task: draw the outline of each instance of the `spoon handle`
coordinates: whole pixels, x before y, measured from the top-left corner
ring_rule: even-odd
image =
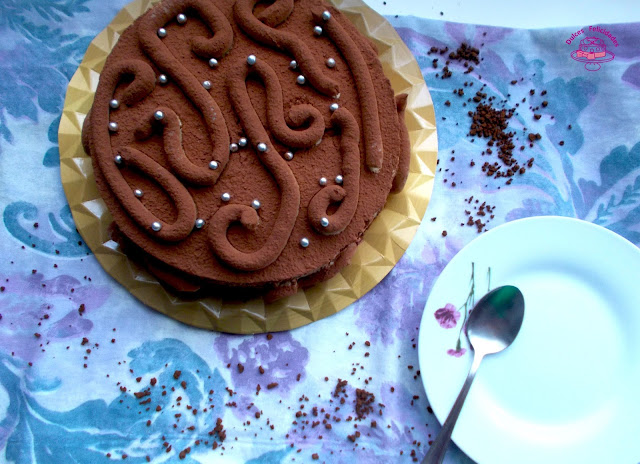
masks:
[[[421,464],[441,464],[445,456],[452,433],[457,420],[478,368],[485,354],[474,352],[474,357],[471,368],[463,386],[443,426],[435,441],[432,443],[426,456]]]

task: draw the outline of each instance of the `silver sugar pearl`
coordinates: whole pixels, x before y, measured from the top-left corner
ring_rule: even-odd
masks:
[[[341,175],[337,175],[335,178],[335,182],[338,184],[342,184],[343,182],[343,176]]]
[[[339,106],[337,103],[332,103],[329,108],[331,112],[333,112],[337,110],[338,110]]]
[[[116,99],[112,99],[109,104],[112,109],[118,109],[120,105],[120,102]]]
[[[143,191],[140,189],[135,189],[134,192],[135,197],[140,198],[143,196]]]
[[[239,139],[238,144],[240,147],[244,147],[246,146],[248,142],[246,138],[244,137],[243,137]]]
[[[300,240],[300,246],[304,248],[308,247],[310,243],[308,238],[305,237]]]
[[[232,196],[228,193],[226,192],[221,195],[221,200],[225,202],[226,202],[230,201],[231,197]]]
[[[159,110],[154,113],[154,119],[159,120],[157,121],[163,120],[165,115],[164,114],[162,111]]]
[[[116,155],[114,158],[114,162],[118,165],[122,164],[123,160],[122,156],[120,155]]]
[[[234,143],[231,143],[229,147],[230,152],[234,153],[237,152],[239,147],[238,144]]]
[[[302,75],[298,75],[296,79],[296,82],[301,85],[305,84],[306,80],[304,76]]]
[[[252,202],[252,207],[257,210],[261,207],[261,204],[259,200],[255,199]]]
[[[159,28],[157,32],[157,35],[161,38],[162,38],[166,37],[167,33],[166,29],[164,28]]]
[[[247,64],[251,66],[255,64],[257,60],[257,59],[255,55],[249,55],[247,58]]]
[[[207,90],[210,90],[212,86],[211,82],[207,80],[206,80],[202,83],[203,87]]]
[[[329,222],[328,218],[324,217],[322,217],[320,221],[321,226],[323,227],[327,227],[329,226]]]
[[[314,34],[317,36],[318,36],[322,35],[323,31],[322,27],[319,26],[315,26],[313,30]]]
[[[198,218],[195,222],[195,227],[198,229],[202,229],[200,228],[204,227],[205,223],[204,219]]]
[[[209,169],[213,170],[217,170],[219,166],[219,164],[218,162],[214,160],[215,161],[210,161],[209,165]]]
[[[324,186],[327,184],[327,179],[325,177],[321,177],[319,180],[319,185]]]
[[[110,132],[116,132],[118,130],[118,126],[117,122],[110,122],[108,126]]]
[[[297,69],[298,65],[296,60],[292,60],[291,62],[290,60],[289,68],[293,70]]]
[[[164,85],[168,83],[168,77],[164,74],[160,74],[158,78],[158,82],[162,85]]]
[[[162,227],[161,223],[156,221],[157,222],[153,222],[151,226],[152,230],[156,232],[160,231]]]
[[[332,68],[334,68],[336,64],[336,62],[334,58],[328,58],[326,62],[327,67]]]
[[[176,19],[179,24],[185,24],[187,20],[187,18],[185,14],[181,13],[179,14],[178,14]]]
[[[265,143],[261,142],[262,143],[258,143],[257,147],[258,151],[262,152],[266,152],[268,149],[267,145]]]
[[[211,68],[216,68],[218,65],[219,64],[217,59],[215,58],[211,58],[208,63]]]
[[[325,10],[322,14],[322,19],[326,21],[328,21],[331,17],[331,15],[329,11]]]
[[[294,158],[294,154],[290,151],[288,151],[284,154],[284,158],[289,161],[293,159]]]

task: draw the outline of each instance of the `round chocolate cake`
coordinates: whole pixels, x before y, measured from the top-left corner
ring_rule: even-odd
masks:
[[[402,190],[409,169],[410,145],[404,121],[405,94],[395,97],[372,45],[339,11],[319,0],[278,0],[269,3],[252,0],[165,0],[150,9],[122,34],[104,65],[92,108],[83,126],[83,145],[92,158],[98,188],[114,220],[114,238],[120,242],[128,255],[141,261],[159,280],[181,292],[214,292],[224,297],[264,295],[270,301],[329,278],[347,265],[366,229],[383,207],[390,192]]]

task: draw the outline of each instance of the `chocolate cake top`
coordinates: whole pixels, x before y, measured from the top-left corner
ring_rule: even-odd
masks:
[[[217,283],[255,286],[292,281],[317,272],[332,264],[344,250],[358,241],[383,206],[390,191],[400,191],[408,173],[409,143],[402,116],[407,96],[395,99],[373,46],[340,12],[319,0],[277,0],[269,5],[252,0],[165,0],[141,16],[122,35],[104,65],[92,108],[83,128],[83,145],[92,156],[97,184],[119,230],[146,253],[183,273]]]

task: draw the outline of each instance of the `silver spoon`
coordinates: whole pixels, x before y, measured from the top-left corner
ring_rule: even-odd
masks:
[[[440,464],[443,460],[455,425],[478,368],[484,356],[502,351],[508,347],[515,339],[520,329],[524,315],[524,299],[520,290],[514,286],[503,286],[495,289],[486,294],[477,304],[469,316],[465,331],[470,344],[474,352],[474,357],[470,371],[460,392],[438,436],[431,446],[422,464]]]

